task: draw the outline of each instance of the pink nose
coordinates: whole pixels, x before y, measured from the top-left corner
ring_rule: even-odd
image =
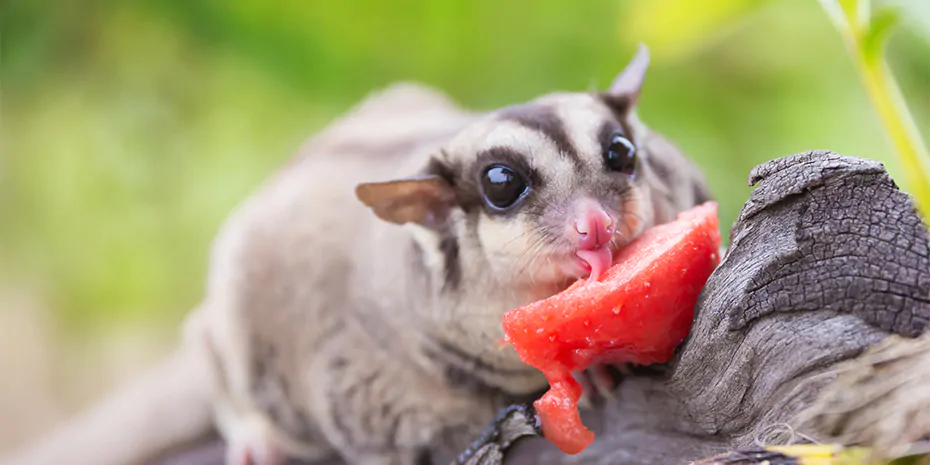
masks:
[[[591,250],[603,247],[609,243],[613,235],[614,229],[613,221],[609,214],[603,210],[604,209],[592,202],[589,202],[577,211],[574,223],[577,243],[580,250]]]

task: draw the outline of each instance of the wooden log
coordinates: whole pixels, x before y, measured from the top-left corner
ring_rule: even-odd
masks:
[[[731,241],[723,261],[707,283],[697,306],[693,330],[672,364],[643,371],[622,381],[613,399],[583,412],[584,423],[598,435],[593,445],[577,456],[564,455],[535,433],[525,412],[517,409],[491,426],[498,431],[485,437],[467,463],[471,465],[666,464],[681,463],[731,450],[756,448],[760,443],[780,444],[835,437],[871,438],[877,422],[857,421],[838,428],[834,417],[824,416],[824,405],[852,405],[849,392],[843,397],[836,388],[838,376],[865,351],[893,335],[909,339],[924,333],[930,324],[930,240],[909,196],[899,190],[880,163],[817,150],[773,160],[753,168],[748,181],[756,187],[731,230]],[[895,404],[884,404],[883,416],[930,413],[930,395],[896,412]],[[221,447],[214,461],[199,455],[196,463],[221,463]],[[171,465],[187,465],[193,461],[172,461]]]

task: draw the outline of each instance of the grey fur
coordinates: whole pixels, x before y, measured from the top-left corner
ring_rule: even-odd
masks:
[[[214,242],[207,296],[188,322],[184,352],[209,368],[202,395],[209,398],[218,430],[230,444],[229,463],[242,464],[244,450],[260,465],[276,464],[285,456],[316,459],[337,455],[356,464],[414,464],[428,455],[447,456],[465,446],[506,402],[529,398],[546,386],[541,374],[520,362],[511,348],[497,349],[503,312],[552,294],[579,277],[531,260],[562,249],[533,249],[539,231],[555,218],[572,195],[594,195],[618,216],[621,235],[613,246],[618,247],[650,225],[672,219],[676,213],[695,204],[694,192],[707,190],[700,173],[670,144],[662,143],[632,116],[617,123],[632,128],[641,155],[677,169],[662,176],[646,164],[634,180],[605,172],[597,129],[617,114],[601,96],[565,93],[546,96],[524,105],[523,115],[546,111],[545,123],[558,122],[560,140],[554,141],[537,126],[505,121],[499,112],[481,116],[461,109],[439,93],[419,86],[398,85],[378,93],[308,142],[294,159],[232,214]],[[501,146],[520,156],[543,177],[532,201],[547,203],[508,217],[490,215],[481,205],[476,186],[476,154]],[[384,203],[381,216],[400,215],[415,222],[401,225],[380,219],[355,197],[354,187],[362,183],[428,176],[430,189],[449,189],[434,198],[456,197],[458,203],[436,202],[411,213],[408,204]],[[108,432],[89,427],[84,447],[105,447]],[[147,452],[130,460],[99,458],[97,465],[140,463],[153,458]],[[80,456],[78,451],[46,448],[42,458]],[[147,432],[123,432],[128,442],[141,441]],[[381,183],[374,192],[412,192]],[[172,428],[178,417],[159,420],[160,428]],[[576,162],[564,159],[568,149]]]

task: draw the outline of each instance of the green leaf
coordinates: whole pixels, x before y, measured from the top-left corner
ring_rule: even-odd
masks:
[[[863,57],[867,62],[873,62],[881,58],[884,46],[894,27],[898,24],[900,17],[900,12],[894,8],[885,8],[872,17],[870,26],[865,32],[862,38],[861,45]]]
[[[856,29],[861,24],[859,20],[859,12],[862,7],[860,1],[867,4],[868,0],[837,0],[849,25]]]

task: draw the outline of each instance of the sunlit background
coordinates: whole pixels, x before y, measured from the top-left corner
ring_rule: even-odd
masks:
[[[816,0],[466,1],[401,1],[289,2],[200,0],[118,2],[97,0],[59,1],[11,0],[2,5],[2,151],[0,177],[0,450],[43,430],[155,360],[176,341],[180,319],[202,296],[208,244],[226,214],[305,139],[370,91],[398,80],[417,80],[441,88],[468,108],[490,109],[552,91],[604,88],[630,57],[637,42],[649,44],[653,57],[639,111],[643,121],[669,136],[704,168],[721,203],[722,224],[729,227],[750,191],[745,178],[754,164],[807,149],[827,149],[880,160],[900,179],[900,170],[838,34]],[[925,139],[930,133],[930,1],[903,1],[905,21],[889,42],[889,59]]]

